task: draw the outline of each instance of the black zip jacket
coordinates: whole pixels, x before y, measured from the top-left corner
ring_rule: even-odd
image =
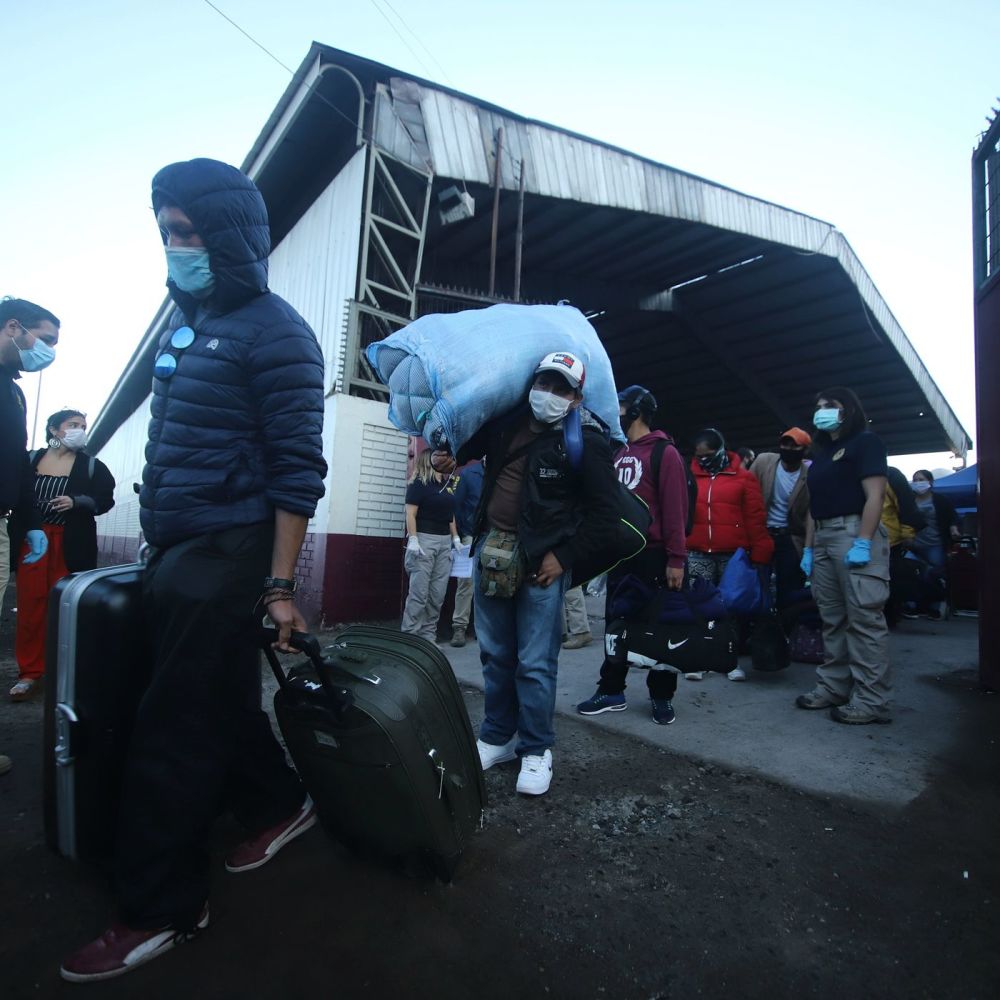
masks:
[[[85,451],[79,451],[67,479],[66,494],[74,499],[74,507],[66,512],[63,539],[64,558],[68,571],[76,572],[96,567],[98,555],[95,517],[108,511],[115,505],[114,497],[115,481],[107,465],[94,458],[94,472],[92,478],[89,472],[91,458]],[[16,511],[9,528],[12,560],[16,567],[26,532],[31,527],[21,511]],[[32,483],[32,513],[40,523],[42,514],[34,507],[34,478],[38,464],[47,449],[41,449],[28,460]]]
[[[18,372],[4,366],[0,370],[0,517],[10,511],[21,511],[26,520],[25,529],[40,528],[41,521],[34,509],[33,476],[27,451],[26,410],[25,396],[15,382]]]
[[[585,409],[580,409],[583,432],[583,454],[579,469],[572,468],[565,449],[562,424],[557,424],[539,436],[528,448],[518,527],[518,537],[526,553],[529,572],[535,572],[547,552],[552,551],[566,573],[572,573],[574,563],[596,552],[617,521],[612,499],[617,484],[607,430],[602,423]],[[476,512],[473,551],[488,529],[487,509],[511,442],[530,417],[529,407],[522,405],[486,425],[462,448],[458,457],[460,465],[472,458],[486,456],[486,467],[482,495]]]

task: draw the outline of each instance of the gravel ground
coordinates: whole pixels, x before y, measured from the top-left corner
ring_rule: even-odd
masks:
[[[265,868],[236,877],[223,872],[222,853],[240,834],[230,822],[219,821],[214,844],[218,862],[212,900],[212,925],[200,939],[101,990],[106,997],[291,998],[305,997],[502,998],[844,997],[990,998],[997,996],[1000,866],[995,840],[1000,812],[995,760],[967,755],[905,811],[887,814],[812,796],[748,775],[704,765],[573,718],[559,717],[554,783],[548,796],[535,800],[515,795],[516,764],[502,765],[486,773],[491,806],[452,886],[411,878],[352,857],[315,828]],[[40,804],[41,705],[1,702],[2,750],[15,758],[15,770],[0,780],[0,993],[9,1000],[95,990],[61,983],[56,970],[61,956],[104,929],[112,904],[101,877],[51,854],[43,845]],[[481,693],[464,691],[473,722],[481,717]],[[0,680],[13,681],[13,663],[0,657]],[[982,726],[994,726],[990,704],[982,716]]]

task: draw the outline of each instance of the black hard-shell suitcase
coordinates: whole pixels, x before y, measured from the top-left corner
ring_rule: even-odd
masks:
[[[264,648],[280,685],[275,697],[275,713],[290,754],[328,832],[357,852],[407,862],[420,860],[445,881],[450,881],[475,828],[480,824],[487,797],[475,740],[461,693],[448,661],[431,642],[396,631],[355,625],[339,633],[323,651],[312,636],[294,636],[294,642],[310,659],[293,666],[286,676],[267,642]]]
[[[113,853],[125,757],[139,701],[149,682],[150,662],[141,613],[142,566],[132,563],[71,574],[56,584],[50,596],[47,622],[44,733],[44,814],[46,838],[50,846],[68,858],[102,863]]]

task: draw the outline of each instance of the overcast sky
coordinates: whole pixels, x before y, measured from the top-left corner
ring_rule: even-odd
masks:
[[[298,66],[314,39],[434,80],[527,116],[553,123],[833,223],[844,233],[963,424],[975,436],[973,387],[970,156],[1000,89],[996,45],[1000,32],[998,0],[788,2],[531,0],[453,4],[416,0],[216,0],[216,5],[292,69]],[[287,84],[290,75],[202,0],[147,3],[137,0],[39,0],[5,6],[2,31],[8,63],[0,103],[7,141],[0,180],[0,292],[37,300],[61,316],[64,332],[57,360],[41,379],[42,416],[63,405],[76,405],[95,417],[164,295],[165,262],[150,210],[149,180],[162,164],[201,155],[240,164]],[[26,375],[23,384],[33,407],[39,377]],[[909,474],[926,460],[906,458],[898,464]]]

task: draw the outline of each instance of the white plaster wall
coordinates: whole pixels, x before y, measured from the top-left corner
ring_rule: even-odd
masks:
[[[363,149],[357,152],[276,248],[272,252],[269,262],[269,287],[288,301],[305,319],[317,335],[326,364],[325,385],[329,393],[336,383],[343,342],[347,302],[355,296],[359,259],[365,168],[365,154]]]
[[[316,530],[330,533],[401,537],[404,530],[403,512],[409,438],[389,424],[386,403],[338,394],[328,399],[324,427],[325,454],[330,467],[327,483],[327,495],[322,503],[326,516],[321,519],[318,511]]]
[[[141,481],[149,419],[149,398],[144,402],[118,430],[99,452],[100,459],[110,470],[116,481],[115,506],[111,511],[97,519],[98,535],[138,540],[140,530],[139,523],[139,498],[132,485]]]

